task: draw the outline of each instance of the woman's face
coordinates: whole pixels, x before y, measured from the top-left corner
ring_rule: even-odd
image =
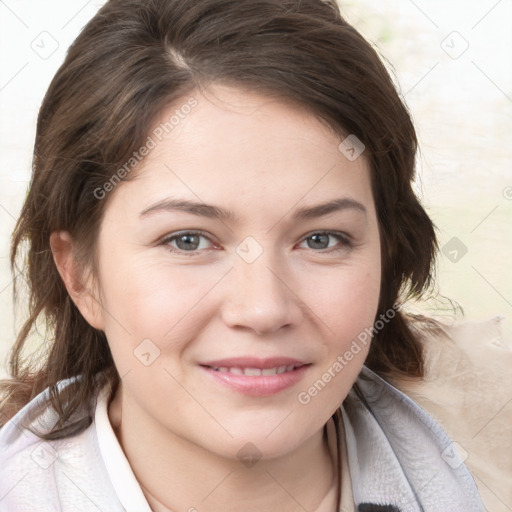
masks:
[[[123,422],[128,416],[149,429],[234,459],[242,448],[272,458],[289,452],[317,434],[345,397],[360,370],[369,348],[361,343],[354,349],[353,340],[374,322],[378,304],[381,266],[378,226],[371,189],[369,167],[363,154],[354,160],[351,152],[340,152],[340,140],[310,114],[283,102],[225,87],[215,87],[206,96],[197,92],[162,114],[148,140],[149,152],[138,164],[135,179],[117,185],[107,205],[98,243],[98,292],[100,327],[105,330],[122,383]]]

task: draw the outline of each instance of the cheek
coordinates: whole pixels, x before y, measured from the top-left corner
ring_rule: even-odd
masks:
[[[192,339],[201,327],[214,313],[217,308],[208,292],[222,279],[222,269],[209,269],[202,271],[196,267],[186,265],[177,269],[158,262],[142,263],[136,260],[129,262],[120,262],[114,267],[104,264],[102,271],[101,300],[105,315],[105,331],[115,359],[119,361],[123,360],[125,366],[130,363],[134,352],[142,341],[149,340],[162,352],[171,349],[178,352]]]
[[[323,339],[325,352],[314,373],[304,385],[297,396],[297,401],[310,416],[326,417],[334,412],[347,395],[358,375],[369,351],[371,340],[371,328],[373,327],[378,306],[380,283],[380,268],[378,263],[369,267],[352,268],[351,271],[341,272],[322,288],[316,288],[316,313],[321,320],[326,334]]]
[[[348,268],[330,276],[330,279],[324,279],[323,283],[319,280],[316,286],[310,286],[309,295],[312,308],[331,333],[335,344],[342,346],[348,342],[366,328],[373,324],[378,306],[380,287],[380,266],[378,262],[373,265]]]

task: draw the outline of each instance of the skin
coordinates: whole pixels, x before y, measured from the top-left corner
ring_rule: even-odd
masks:
[[[364,155],[351,162],[338,149],[340,139],[320,121],[298,106],[233,88],[216,86],[204,94],[193,92],[198,104],[142,161],[133,180],[118,185],[109,198],[98,239],[96,274],[85,283],[73,257],[71,237],[65,231],[51,235],[56,262],[71,295],[90,324],[105,331],[122,382],[109,408],[110,418],[126,455],[154,510],[173,510],[224,511],[238,506],[247,511],[276,510],[334,510],[334,468],[325,440],[324,425],[348,393],[369,351],[367,346],[305,406],[298,401],[298,394],[308,389],[347,349],[360,332],[373,324],[378,305],[381,263],[378,224],[371,190],[369,165]],[[272,396],[247,396],[217,382],[198,364],[205,361],[236,356],[270,357],[289,356],[309,364],[300,382]],[[143,216],[141,213],[170,198],[215,205],[232,213],[232,218],[218,219],[175,209],[154,209]],[[364,209],[348,207],[323,215],[297,218],[296,211],[343,198],[358,202]],[[168,237],[184,230],[201,230],[205,235],[195,252],[182,249]],[[147,367],[133,353],[145,338],[159,348],[159,356]],[[241,463],[236,454],[248,442],[255,446],[263,457],[250,468]],[[245,237],[252,237],[249,251],[262,253],[250,264],[236,252]],[[325,230],[342,234],[319,238],[328,248],[311,247],[311,235]],[[168,120],[176,106],[172,106],[155,124]]]

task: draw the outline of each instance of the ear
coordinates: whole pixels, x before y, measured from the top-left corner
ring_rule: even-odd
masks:
[[[104,330],[103,308],[101,306],[100,298],[94,285],[92,277],[84,281],[85,272],[76,259],[71,235],[65,231],[60,231],[51,233],[50,240],[50,245],[56,266],[67,290],[71,298],[85,319],[93,328]]]

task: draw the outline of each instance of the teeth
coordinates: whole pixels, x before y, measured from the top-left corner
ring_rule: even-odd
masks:
[[[282,374],[286,372],[290,372],[297,368],[293,365],[289,365],[287,366],[283,366],[265,369],[253,368],[223,367],[213,367],[214,370],[221,372],[227,373],[231,373],[237,375],[253,376],[270,375],[275,375]]]
[[[244,375],[249,376],[258,376],[262,375],[262,371],[261,369],[253,368],[245,368],[244,370],[243,368]]]

